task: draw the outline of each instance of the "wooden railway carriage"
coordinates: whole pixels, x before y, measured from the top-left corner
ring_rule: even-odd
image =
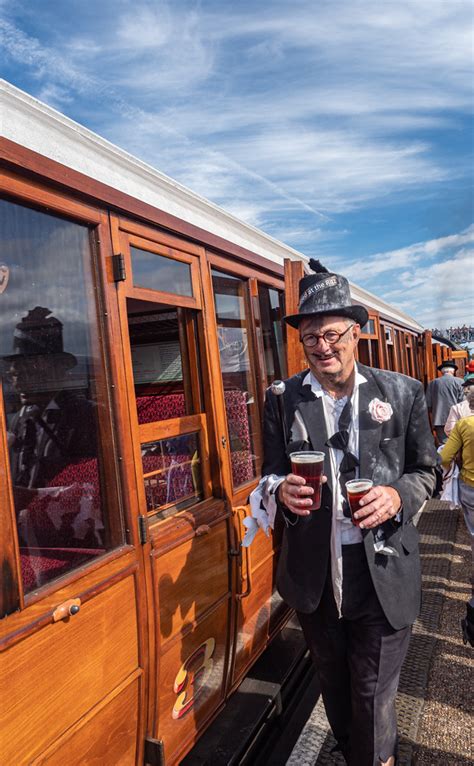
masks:
[[[246,225],[5,82],[1,86],[4,135],[1,140],[0,348],[2,379],[0,390],[0,548],[2,567],[0,638],[2,691],[1,764],[143,764],[146,741],[156,745],[162,763],[179,764],[290,615],[272,585],[279,534],[267,539],[262,533],[245,553],[240,547],[248,494],[258,481],[262,459],[260,421],[265,386],[301,367],[300,349],[290,328],[286,339],[280,320],[284,311],[286,262],[287,309],[293,309],[304,257]],[[418,324],[355,286],[353,296],[371,311],[358,352],[364,362],[426,376],[426,337]]]

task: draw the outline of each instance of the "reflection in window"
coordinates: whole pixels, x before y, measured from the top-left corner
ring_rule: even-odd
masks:
[[[134,247],[130,247],[134,285],[158,291],[187,296],[192,296],[191,268],[189,264]]]
[[[270,386],[275,379],[283,379],[287,377],[287,373],[285,352],[284,325],[282,318],[284,314],[283,297],[278,291],[259,284],[258,288],[260,312],[260,331],[262,336],[265,358],[266,386]]]
[[[259,421],[251,362],[249,322],[245,297],[246,283],[237,278],[212,271],[216,311],[221,369],[223,381],[227,421],[230,443],[232,473],[234,488],[254,478],[257,473],[257,456],[259,451],[256,447],[259,431],[258,425]]]
[[[161,515],[166,515],[165,509],[172,505],[173,512],[190,506],[202,499],[201,464],[198,433],[190,433],[141,445],[145,492],[148,512],[163,510]]]
[[[127,301],[129,330],[138,419],[138,423],[156,422],[180,417],[200,411],[202,398],[200,377],[197,370],[191,370],[190,359],[196,357],[197,341],[196,319],[192,311],[180,308],[176,309],[153,303],[130,299]]]
[[[0,326],[0,360],[6,415],[11,477],[21,556],[21,572],[25,591],[29,592],[123,542],[119,517],[111,525],[104,508],[118,513],[117,500],[112,486],[105,504],[101,480],[104,469],[100,459],[100,441],[108,422],[104,406],[104,370],[98,351],[98,333],[93,280],[90,267],[91,255],[90,235],[88,228],[2,200],[0,204],[0,223],[3,259],[11,269],[9,284],[2,296],[2,322]]]

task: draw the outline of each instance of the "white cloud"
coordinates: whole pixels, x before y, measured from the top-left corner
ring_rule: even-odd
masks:
[[[412,245],[398,250],[373,255],[364,260],[344,267],[344,272],[358,284],[380,295],[386,300],[415,318],[426,327],[444,327],[465,323],[474,323],[474,248],[469,246],[474,240],[474,224],[460,233]]]

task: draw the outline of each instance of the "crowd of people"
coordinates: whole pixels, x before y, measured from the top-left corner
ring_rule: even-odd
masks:
[[[371,368],[356,362],[355,349],[368,315],[364,307],[352,304],[348,282],[342,275],[330,273],[317,261],[309,261],[313,272],[300,280],[298,313],[284,317],[285,322],[298,330],[308,368],[267,392],[264,417],[264,461],[261,481],[249,499],[255,523],[267,531],[279,516],[285,525],[276,585],[286,602],[295,609],[319,676],[324,705],[338,748],[349,766],[395,766],[397,758],[397,727],[395,701],[401,667],[407,651],[413,624],[419,613],[421,600],[421,569],[415,518],[425,501],[435,495],[437,468],[457,458],[462,462],[460,484],[461,502],[472,538],[474,506],[474,367],[463,380],[456,377],[456,363],[444,362],[440,367],[441,376],[427,388],[428,410],[422,383],[398,373]],[[473,600],[469,602],[463,625],[465,640],[474,644]],[[310,464],[324,466],[321,479],[309,477]],[[363,490],[357,503],[348,493],[354,490],[354,483]]]
[[[474,342],[474,327],[465,325],[461,326],[443,329],[433,328],[431,331],[433,335],[446,338],[456,343]]]

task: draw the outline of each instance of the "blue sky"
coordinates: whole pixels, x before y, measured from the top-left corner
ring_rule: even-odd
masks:
[[[474,323],[473,106],[473,7],[470,0],[286,0],[219,0],[44,0],[40,2],[0,0],[2,77],[103,136],[245,220],[346,276],[402,309],[429,328]]]

